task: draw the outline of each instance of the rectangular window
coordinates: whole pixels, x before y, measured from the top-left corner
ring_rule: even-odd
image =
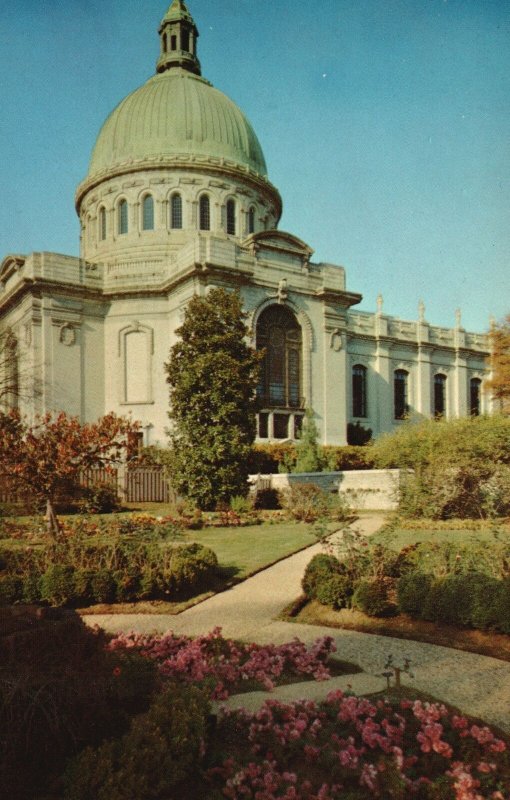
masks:
[[[361,365],[354,365],[352,372],[352,409],[353,417],[367,417],[366,394],[366,369]]]
[[[408,386],[407,388],[408,373],[403,370],[397,370],[394,375],[394,417],[398,420],[405,419],[408,413]]]
[[[258,434],[259,438],[268,438],[268,429],[269,413],[258,413]]]
[[[274,438],[279,439],[284,439],[289,438],[288,428],[289,428],[289,414],[281,414],[275,413],[273,416],[273,430]]]

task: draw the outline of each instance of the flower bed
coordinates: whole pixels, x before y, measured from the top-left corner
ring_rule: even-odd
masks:
[[[402,701],[398,708],[383,700],[375,702],[334,691],[320,704],[304,701],[286,705],[269,699],[258,713],[250,714],[242,710],[227,712],[221,717],[215,734],[216,748],[209,756],[208,779],[221,795],[232,800],[251,798],[262,800],[360,800],[364,798],[415,798],[419,800],[507,800],[510,781],[510,764],[506,745],[486,727],[472,724],[464,717],[449,712],[442,704]]]
[[[336,649],[332,637],[320,637],[309,649],[297,639],[283,645],[268,645],[246,644],[223,638],[219,627],[207,634],[193,639],[168,633],[162,636],[130,633],[119,635],[109,643],[109,650],[134,650],[156,662],[160,674],[163,678],[192,683],[204,684],[209,687],[211,699],[221,700],[241,690],[256,688],[271,690],[278,682],[290,676],[307,676],[323,681],[331,676],[325,662],[328,657]]]

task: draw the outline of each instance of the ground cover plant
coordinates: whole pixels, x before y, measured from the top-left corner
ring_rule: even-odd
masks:
[[[108,650],[136,652],[157,664],[159,675],[166,679],[180,680],[186,683],[199,683],[207,687],[211,699],[221,700],[241,690],[265,689],[270,691],[282,680],[291,676],[312,677],[316,680],[326,680],[330,674],[326,664],[328,656],[336,650],[332,637],[321,637],[309,649],[297,639],[282,645],[267,645],[247,644],[222,637],[220,627],[206,635],[193,638],[168,633],[162,636],[130,633],[117,636],[109,643]]]
[[[267,800],[363,800],[363,798],[440,800],[506,800],[510,777],[510,765],[506,744],[486,727],[470,723],[466,717],[449,712],[443,704],[405,701],[396,706],[384,700],[374,701],[347,695],[335,690],[321,703],[304,701],[287,705],[269,699],[258,713],[241,711],[226,712],[220,720],[207,777],[218,792],[211,797],[226,797],[235,800],[251,797]]]

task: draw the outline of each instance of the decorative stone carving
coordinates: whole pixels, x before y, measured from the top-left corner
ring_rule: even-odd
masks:
[[[65,323],[67,324],[62,325],[60,329],[59,338],[60,342],[66,346],[71,346],[75,343],[76,339],[76,333],[75,329],[72,325]]]
[[[339,328],[335,328],[331,333],[330,338],[330,348],[336,352],[339,352],[342,348],[342,334]]]

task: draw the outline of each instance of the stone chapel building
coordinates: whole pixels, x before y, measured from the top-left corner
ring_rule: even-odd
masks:
[[[9,367],[27,390],[12,398],[27,414],[61,410],[91,422],[110,410],[142,421],[144,444],[166,444],[168,388],[163,367],[189,299],[213,286],[240,289],[256,348],[267,348],[259,392],[258,438],[262,441],[295,438],[306,406],[313,408],[323,443],[345,444],[347,424],[358,422],[376,435],[394,429],[407,415],[460,416],[489,410],[480,386],[486,373],[487,336],[463,330],[459,313],[453,330],[427,324],[422,303],[415,321],[404,321],[385,315],[380,296],[375,314],[355,310],[362,296],[347,289],[343,267],[312,261],[313,249],[296,235],[277,229],[283,206],[280,194],[268,178],[265,159],[256,134],[239,107],[202,77],[197,52],[198,30],[183,0],[173,0],[159,27],[160,51],[155,75],[121,102],[105,121],[93,149],[88,173],[75,191],[81,230],[80,258],[47,252],[7,255],[0,265],[0,327],[11,355]],[[39,389],[29,391],[27,380]]]

